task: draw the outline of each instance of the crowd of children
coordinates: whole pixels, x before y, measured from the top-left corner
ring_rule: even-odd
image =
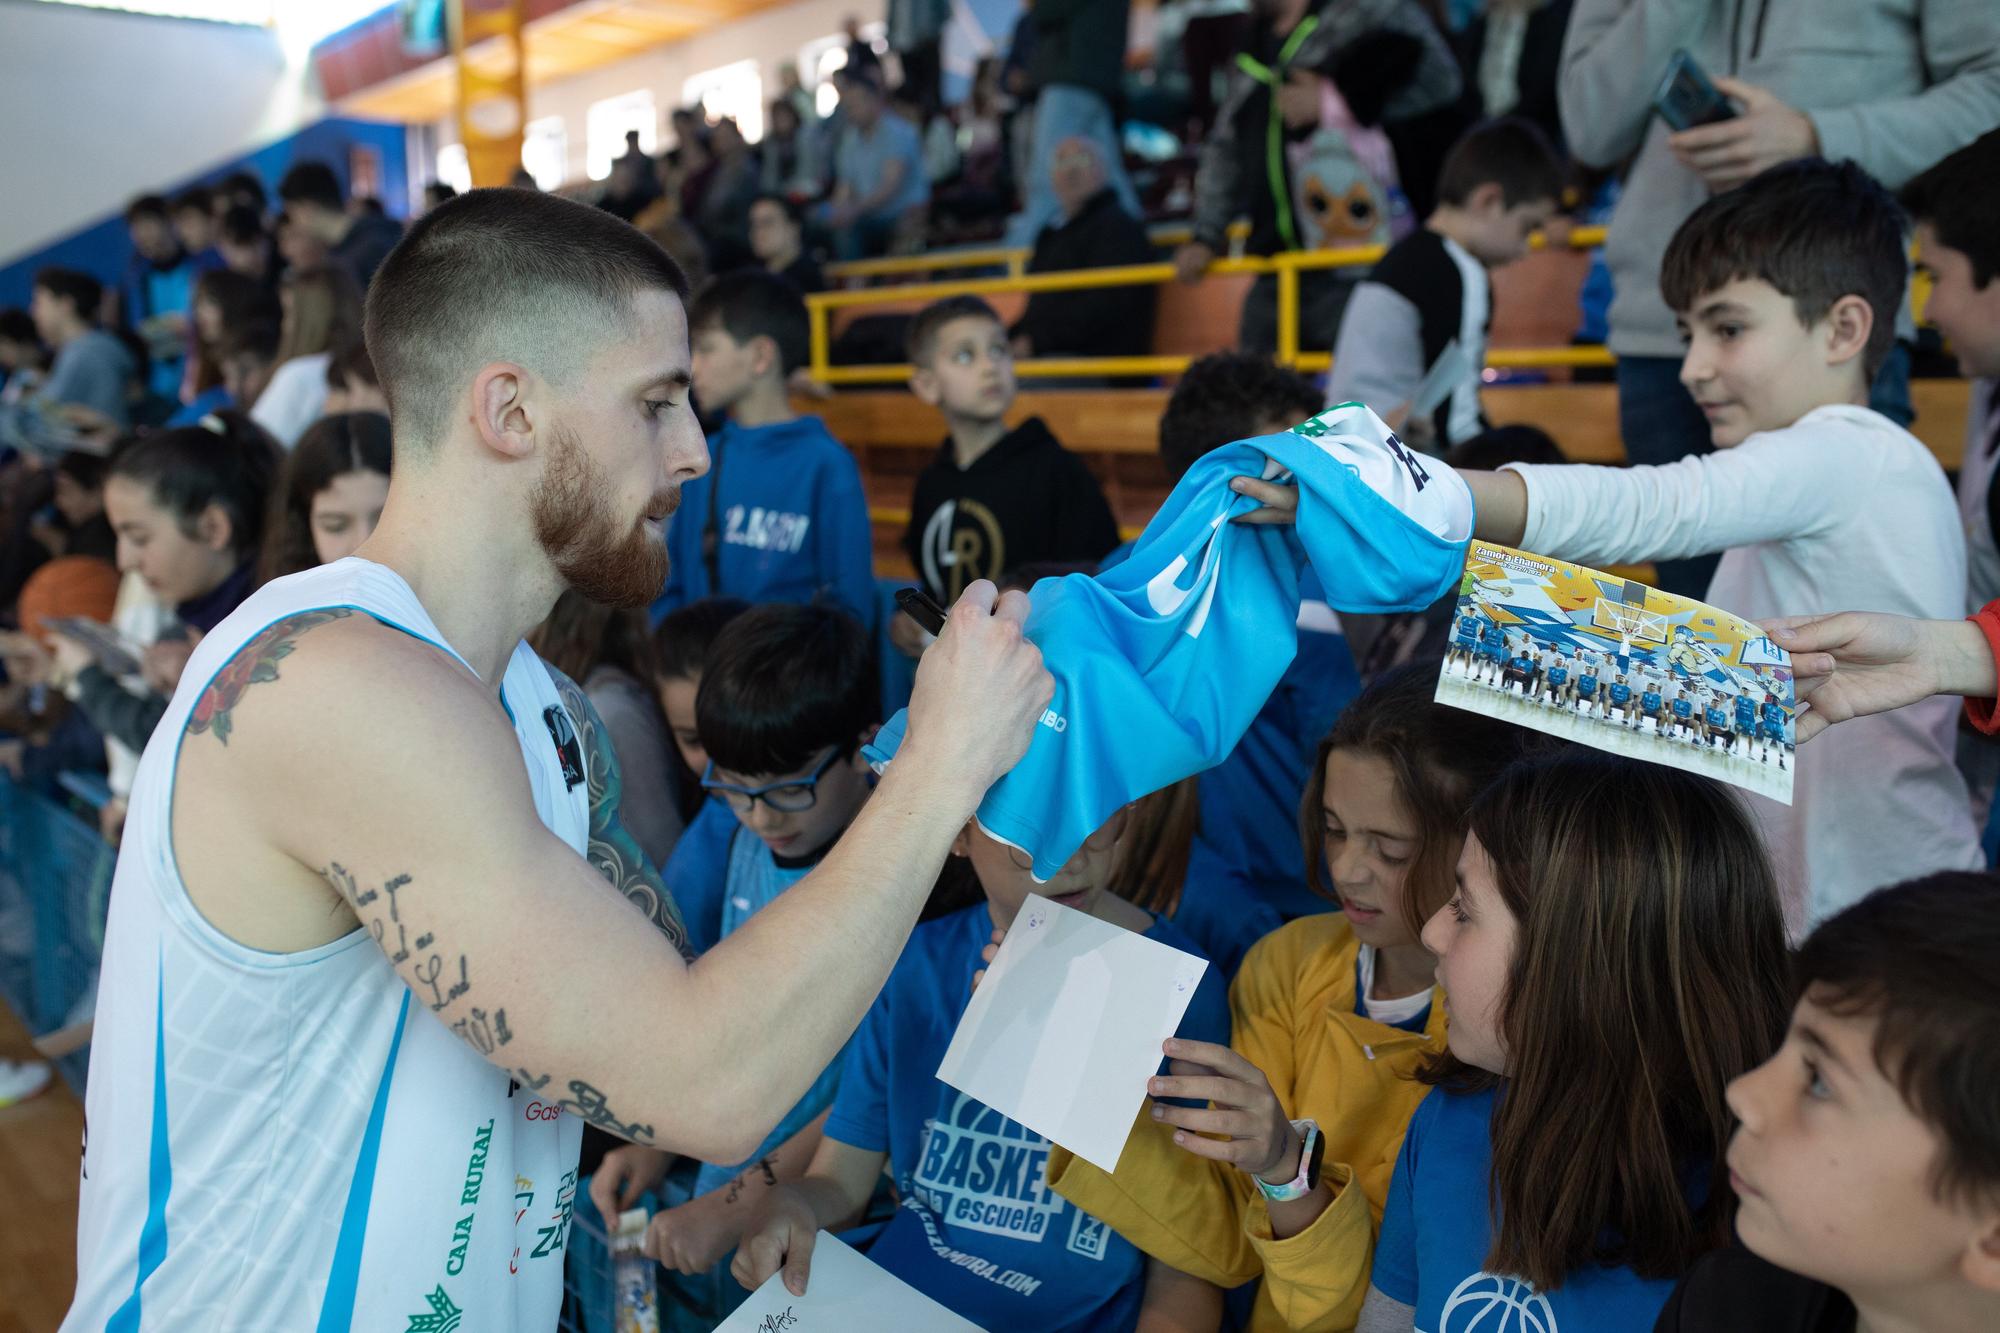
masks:
[[[1772,697],[1703,689],[1670,665],[1559,649],[1468,607],[1429,656],[1362,678],[1326,591],[1344,571],[1306,571],[1293,657],[1222,764],[1115,812],[1043,883],[1025,851],[968,822],[917,929],[856,1033],[745,1161],[693,1162],[642,1144],[598,1143],[577,1215],[596,1227],[648,1207],[645,1252],[664,1266],[668,1329],[710,1329],[773,1273],[804,1292],[819,1231],[853,1238],[875,1263],[983,1328],[1082,1330],[1964,1330],[2000,1328],[2000,884],[1981,869],[1978,754],[1962,760],[1953,692],[1994,696],[2000,610],[1959,620],[2000,593],[2000,130],[1936,165],[1898,200],[1853,163],[1792,160],[1711,198],[1677,229],[1658,278],[1688,346],[1680,376],[1708,421],[1715,451],[1659,467],[1462,467],[1478,536],[1592,566],[1721,553],[1707,598],[1794,647],[1804,708],[1794,731]],[[715,278],[687,306],[694,397],[711,421],[708,474],[681,487],[664,587],[648,615],[565,596],[533,645],[583,687],[614,739],[626,824],[674,897],[692,949],[710,950],[809,875],[872,799],[867,746],[897,698],[884,677],[935,642],[915,617],[882,607],[861,467],[790,389],[807,355],[807,310],[793,283],[753,270]],[[11,489],[47,488],[0,563],[20,625],[0,639],[6,768],[31,786],[82,766],[104,773],[105,831],[195,644],[262,583],[360,553],[386,502],[392,432],[370,397],[375,376],[352,336],[363,276],[332,262],[294,268],[276,294],[207,276],[191,285],[190,374],[219,386],[276,304],[279,371],[247,416],[213,399],[192,420],[7,474]],[[1211,961],[1113,1171],[1096,1166],[937,1078],[980,971],[1030,892]],[[915,479],[902,549],[928,595],[948,604],[973,582],[1114,569],[1129,551],[1091,466],[1018,408],[1009,329],[984,301],[955,296],[920,311],[907,334],[913,396],[942,419],[940,450]],[[1554,157],[1536,128],[1505,120],[1475,129],[1446,160],[1435,210],[1352,297],[1337,341],[1332,398],[1360,397],[1438,453],[1486,438],[1478,391],[1495,267],[1518,255],[1561,191]],[[1905,302],[1911,217],[1936,321],[1977,383],[1958,506],[1934,455],[1866,402]],[[1229,443],[1283,434],[1327,401],[1320,386],[1261,357],[1222,354],[1189,367],[1159,426],[1169,480]],[[127,402],[96,381],[131,353],[86,317],[100,294],[60,272],[39,282],[33,330],[58,347],[51,378],[118,428]],[[1441,669],[1539,708],[1657,738],[1657,756],[1610,756],[1434,701]],[[1672,746],[1796,772],[1789,808],[1681,770]],[[1470,367],[1419,413],[1411,397],[1454,342]],[[1271,475],[1236,485],[1283,519],[1299,492]],[[1418,491],[1448,464],[1395,446]]]
[[[1653,474],[1534,463],[1468,477],[1482,534],[1583,561],[1727,550],[1712,600],[1756,617],[1837,604],[1928,618],[1904,650],[1985,661],[1984,671],[1902,666],[1903,697],[1861,690],[1891,656],[1862,642],[1906,622],[1861,615],[1773,630],[1839,662],[1800,657],[1805,709],[1795,736],[1767,698],[1702,692],[1673,674],[1550,649],[1477,613],[1451,627],[1445,667],[1552,709],[1801,774],[1790,822],[1674,766],[1600,754],[1435,703],[1436,659],[1360,682],[1319,662],[1285,684],[1224,767],[1115,816],[1039,891],[1218,961],[1230,993],[1191,1007],[1114,1173],[1101,1170],[940,1082],[933,1073],[985,957],[1032,883],[1022,857],[970,825],[903,960],[794,1135],[656,1214],[649,1249],[671,1268],[807,1289],[815,1233],[840,1230],[890,1271],[985,1327],[1348,1329],[1588,1328],[1978,1328],[2000,1312],[2000,1215],[1989,1169],[2000,1131],[1981,1095],[2000,995],[1981,958],[2000,930],[2000,883],[1977,873],[1972,805],[1925,693],[1996,688],[1985,640],[1945,623],[1968,594],[1944,479],[1927,450],[1859,404],[1902,294],[1902,222],[1894,201],[1855,170],[1807,162],[1770,173],[1694,215],[1670,250],[1665,281],[1690,333],[1686,375],[1723,451]],[[905,551],[934,596],[1019,568],[1111,568],[1123,557],[1101,493],[1037,420],[1008,429],[1013,385],[1004,325],[979,300],[959,298],[923,312],[910,333],[915,393],[946,417],[945,447],[918,480]],[[717,635],[678,618],[737,611],[696,601],[660,625],[660,639],[712,643],[661,676],[667,710],[688,708],[736,821],[707,852],[686,838],[666,876],[712,939],[747,897],[728,888],[747,847],[806,865],[843,822],[839,810],[800,834],[783,809],[832,774],[866,798],[844,723],[820,736],[724,762],[744,689],[760,668],[722,656],[745,615]],[[1162,454],[1174,476],[1218,445],[1284,429],[1321,400],[1311,383],[1233,354],[1190,368],[1162,421]],[[1962,190],[1912,195],[1949,318],[1978,320],[1985,236],[1952,229]],[[1166,878],[1169,921],[1107,891],[1127,858]],[[836,688],[845,653],[792,651],[790,697]],[[1289,784],[1303,846],[1294,862],[1266,838],[1267,789]],[[1894,1140],[1839,1193],[1824,1171],[1868,1134]],[[629,1203],[666,1172],[629,1173],[611,1158],[604,1205]],[[1971,370],[2000,318],[1951,331]],[[914,656],[930,636],[898,614],[884,637]],[[1898,752],[1893,782],[1852,754]]]

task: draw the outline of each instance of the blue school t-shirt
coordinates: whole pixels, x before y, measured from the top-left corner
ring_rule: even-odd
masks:
[[[1650,1330],[1675,1285],[1673,1279],[1643,1279],[1627,1268],[1589,1265],[1571,1272],[1558,1290],[1542,1292],[1523,1279],[1486,1273],[1483,1263],[1493,1240],[1488,1192],[1491,1166],[1490,1126],[1496,1092],[1454,1093],[1438,1087],[1425,1096],[1410,1121],[1391,1182],[1375,1252],[1371,1282],[1387,1296],[1415,1308],[1414,1327],[1424,1333],[1597,1333],[1601,1330]]]
[[[747,831],[728,845],[726,885],[721,904],[720,935],[725,938],[811,872],[813,864],[779,864],[763,841]],[[731,1165],[703,1163],[697,1172],[693,1193],[698,1196],[721,1187],[792,1138],[825,1111],[833,1101],[844,1062],[843,1055],[837,1054],[754,1152],[742,1162]]]
[[[937,1079],[936,1072],[970,997],[971,980],[993,930],[985,902],[918,926],[853,1040],[825,1134],[854,1148],[887,1153],[901,1204],[867,1253],[872,1261],[981,1327],[1047,1333],[1113,1333],[1134,1327],[1143,1293],[1145,1267],[1141,1251],[1047,1187],[1048,1140]],[[1227,1042],[1229,1023],[1225,991],[1213,966],[1205,972],[1178,1031],[1184,1038]],[[1194,954],[1196,946],[1168,922],[1156,920],[1146,936]]]
[[[721,923],[730,845],[741,824],[722,800],[709,797],[686,828],[661,870],[662,880],[674,898],[686,926],[690,945],[698,955],[714,947],[722,935]]]

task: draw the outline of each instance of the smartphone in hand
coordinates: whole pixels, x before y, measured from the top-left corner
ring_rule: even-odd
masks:
[[[894,593],[898,608],[911,617],[921,628],[934,637],[942,633],[947,614],[941,606],[919,587],[905,587]]]
[[[1655,96],[1654,105],[1659,116],[1676,132],[1734,118],[1737,111],[1685,48],[1676,51]]]

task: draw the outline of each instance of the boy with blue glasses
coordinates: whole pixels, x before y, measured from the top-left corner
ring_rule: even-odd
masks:
[[[710,650],[695,703],[696,727],[709,760],[700,780],[707,793],[725,803],[738,820],[724,863],[720,933],[724,938],[810,872],[857,816],[872,790],[870,770],[859,750],[880,724],[879,691],[869,635],[855,618],[831,606],[772,603],[747,610],[723,627]],[[644,1251],[678,1274],[664,1302],[667,1328],[709,1328],[745,1296],[724,1266],[770,1186],[802,1175],[818,1145],[843,1061],[836,1058],[746,1163],[701,1165],[688,1198],[655,1214],[646,1233]],[[591,1193],[624,1208],[660,1185],[672,1163],[668,1153],[628,1144],[607,1154]]]

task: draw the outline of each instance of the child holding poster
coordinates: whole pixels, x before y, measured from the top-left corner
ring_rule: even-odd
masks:
[[[1808,159],[1777,166],[1703,205],[1684,223],[1666,252],[1661,284],[1689,342],[1681,377],[1708,416],[1717,452],[1653,467],[1522,466],[1496,473],[1463,473],[1476,499],[1476,535],[1599,566],[1724,552],[1706,599],[1750,619],[1855,606],[1934,619],[1958,614],[1965,598],[1966,547],[1950,487],[1932,453],[1910,433],[1866,407],[1870,379],[1890,347],[1908,273],[1904,219],[1894,199],[1857,167]],[[1864,719],[1799,757],[1793,809],[1754,801],[1786,891],[1787,920],[1796,934],[1876,886],[1917,873],[1982,865],[1969,792],[1955,764],[1953,707],[1932,701]]]

